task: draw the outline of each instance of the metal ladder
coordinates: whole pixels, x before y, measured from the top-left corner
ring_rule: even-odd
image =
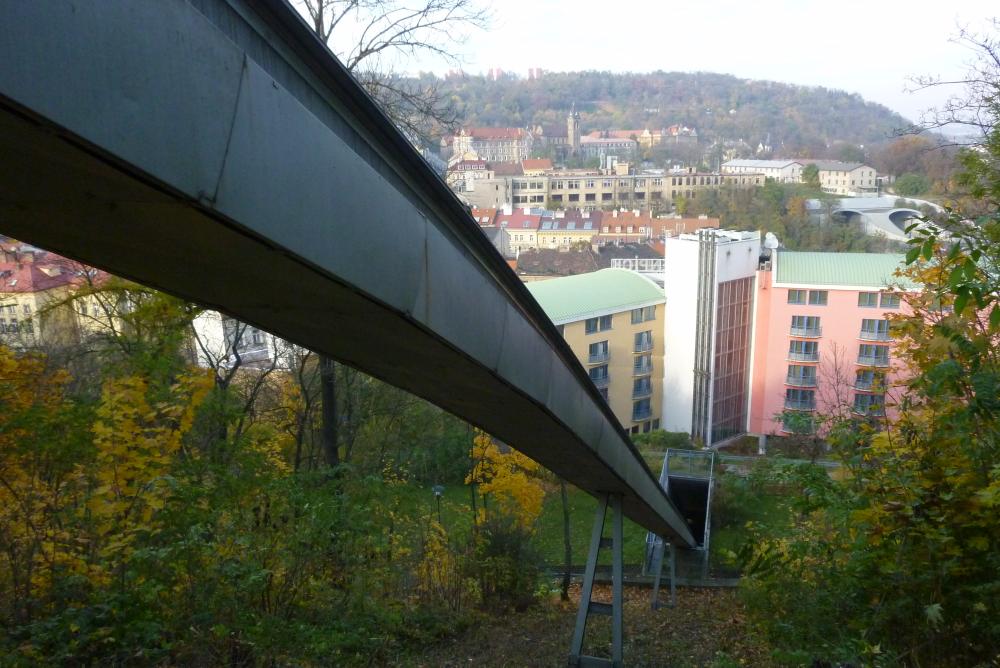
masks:
[[[607,666],[618,668],[623,667],[623,525],[621,505],[622,495],[615,493],[604,493],[600,495],[594,523],[576,623],[571,646],[569,665],[584,668]],[[611,659],[582,655],[586,626],[590,615],[610,616],[612,623]],[[611,604],[592,600],[593,587],[600,548],[610,548],[612,552],[612,600]],[[612,511],[612,535],[610,539],[604,538],[603,533],[609,504]]]

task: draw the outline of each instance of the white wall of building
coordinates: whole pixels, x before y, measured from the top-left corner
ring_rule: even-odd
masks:
[[[701,274],[699,263],[699,240],[695,233],[665,239],[665,280],[664,357],[663,428],[669,431],[692,432],[696,343],[698,281]],[[759,260],[761,244],[759,233],[737,232],[718,230],[716,234],[716,253],[713,291],[716,304],[718,299],[718,284],[732,280],[755,277]],[[716,313],[712,308],[710,328],[714,359],[715,323]]]
[[[685,240],[689,235],[665,239],[665,272],[664,363],[662,426],[667,431],[691,432],[695,349],[695,323],[697,303],[699,245],[697,241]]]

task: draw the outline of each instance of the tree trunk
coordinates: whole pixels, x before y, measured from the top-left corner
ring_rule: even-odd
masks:
[[[561,599],[564,601],[569,600],[568,591],[570,582],[572,554],[570,528],[570,515],[568,503],[568,497],[565,480],[560,477],[560,489],[563,519],[564,564],[564,570],[561,588]]]
[[[332,468],[338,466],[340,462],[338,447],[338,424],[336,386],[336,362],[325,356],[320,356],[321,410],[321,435],[323,451],[327,465]]]

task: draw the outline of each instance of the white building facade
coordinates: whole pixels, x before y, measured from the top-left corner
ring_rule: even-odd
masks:
[[[665,264],[669,278],[665,281],[666,315],[664,325],[664,382],[663,429],[686,432],[706,447],[746,432],[748,422],[755,283],[761,248],[760,233],[705,229],[665,240]]]

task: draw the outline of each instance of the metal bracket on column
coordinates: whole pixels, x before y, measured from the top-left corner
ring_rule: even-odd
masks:
[[[590,547],[568,665],[583,667],[609,666],[616,668],[623,667],[623,525],[620,494],[604,493],[600,495],[594,523]],[[588,617],[593,614],[603,615],[612,617],[612,638],[611,659],[582,655],[583,645]],[[612,551],[612,600],[610,604],[591,600],[599,552],[602,547],[610,547]],[[610,540],[602,538],[609,502],[613,514],[612,535]]]
[[[675,552],[674,544],[666,543],[661,537],[657,536],[653,548],[653,563],[652,568],[654,579],[651,601],[651,609],[657,610],[665,605],[659,601],[659,592],[662,575],[664,550],[669,548],[669,557],[670,601],[667,605],[672,608],[676,606],[676,585]]]

